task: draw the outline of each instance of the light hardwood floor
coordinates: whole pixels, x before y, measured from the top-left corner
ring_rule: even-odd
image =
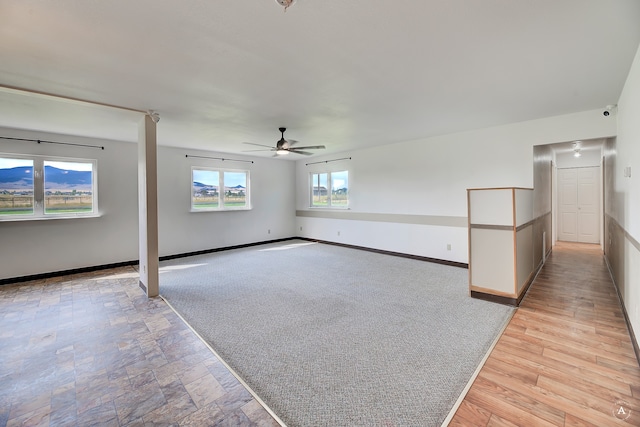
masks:
[[[148,300],[137,286],[137,273],[129,267],[0,287],[0,426],[27,425],[63,426],[106,425],[274,426],[278,425],[160,298]],[[449,425],[453,426],[619,426],[640,425],[640,372],[616,294],[598,245],[558,244]],[[615,418],[628,415],[626,422]]]
[[[463,401],[449,426],[617,426],[640,425],[640,371],[618,298],[599,245],[559,243],[554,249]]]

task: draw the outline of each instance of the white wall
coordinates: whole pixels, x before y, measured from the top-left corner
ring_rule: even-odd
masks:
[[[616,144],[616,158],[614,174],[615,195],[614,208],[610,213],[625,232],[623,259],[616,262],[623,265],[622,277],[617,278],[622,286],[622,297],[633,328],[636,334],[640,333],[640,246],[640,181],[640,48],[639,48],[618,103],[618,134]],[[625,177],[623,173],[626,167],[631,167],[631,177]]]
[[[588,150],[582,150],[581,156],[576,158],[572,152],[555,153],[555,164],[557,168],[568,168],[591,167],[597,167],[601,166],[602,156],[602,149],[592,149]]]
[[[136,144],[14,130],[0,128],[0,136],[28,138],[104,146],[106,150],[29,142],[0,140],[0,153],[23,153],[27,154],[98,159],[98,205],[101,216],[97,218],[56,219],[9,222],[0,222],[0,279],[19,277],[43,273],[136,260],[138,259],[137,168],[137,148]]]
[[[159,236],[160,256],[171,255],[209,249],[290,237],[295,236],[294,182],[295,166],[294,162],[265,158],[251,158],[244,156],[181,149],[166,147],[160,147],[158,155],[159,217]],[[252,210],[190,213],[191,166],[217,167],[227,169],[249,170]],[[238,162],[196,158],[185,158],[186,154],[199,156],[251,160],[255,163]]]
[[[272,159],[224,155],[213,152],[188,152],[168,147],[158,147],[159,222],[159,244],[160,256],[169,255],[290,237],[295,236],[294,163]],[[20,153],[98,159],[98,198],[100,218],[88,218],[0,222],[0,280],[5,279],[138,260],[137,145],[133,143],[110,141],[10,129],[0,129],[0,136],[38,139],[106,146],[104,150],[27,142],[0,140],[0,153]],[[251,170],[252,210],[227,212],[190,213],[191,164]],[[185,154],[255,160],[254,164],[185,158]]]
[[[467,214],[466,188],[507,186],[532,187],[533,145],[612,136],[616,133],[615,121],[602,117],[600,109],[574,114],[354,151],[337,155],[314,157],[314,162],[351,156],[353,160],[306,166],[307,159],[294,162],[260,158],[251,166],[253,209],[245,212],[189,213],[189,164],[185,160],[186,151],[160,146],[158,157],[159,169],[160,255],[169,255],[274,239],[296,235],[466,263],[468,258],[466,218]],[[138,256],[137,239],[137,148],[135,144],[3,129],[1,135],[80,142],[94,142],[107,147],[104,151],[53,145],[0,141],[0,151],[98,159],[100,218],[0,223],[0,279],[135,260]],[[624,195],[624,212],[618,220],[638,240],[640,233],[637,218],[640,208],[638,179],[640,169],[637,143],[640,131],[633,118],[639,115],[639,67],[637,58],[620,101],[619,176],[626,160],[634,172],[632,178],[617,179],[618,191]],[[326,168],[350,170],[351,209],[338,218],[322,210],[308,208],[308,174]],[[210,152],[209,156],[232,157]],[[318,217],[300,215],[310,212]],[[203,160],[209,166],[216,161]]]
[[[636,240],[640,240],[640,181],[640,48],[637,53],[622,93],[618,103],[618,113],[617,118],[618,122],[617,153],[617,163],[618,169],[616,175],[616,192],[620,192],[620,198],[624,200],[622,204],[623,208],[617,220]],[[632,173],[631,178],[623,177],[624,167],[631,167]]]
[[[331,156],[314,157],[315,162],[351,156],[353,160],[306,166],[307,160],[297,161],[296,182],[297,232],[301,236],[466,263],[468,258],[466,220],[467,212],[466,189],[471,188],[512,186],[533,187],[533,146],[582,139],[601,138],[616,134],[615,121],[603,117],[599,109],[573,114],[448,135],[354,151]],[[350,213],[377,214],[397,214],[397,222],[390,216],[386,222],[361,220],[335,219],[332,214],[309,208],[308,173],[326,168],[346,169],[350,172]],[[325,217],[309,217],[310,210],[317,216]],[[407,220],[407,214],[418,217]]]

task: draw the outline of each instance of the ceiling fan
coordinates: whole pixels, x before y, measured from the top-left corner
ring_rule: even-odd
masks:
[[[324,145],[309,146],[297,147],[293,147],[294,144],[298,143],[298,141],[284,138],[284,133],[287,129],[283,127],[280,127],[279,130],[281,133],[281,139],[277,141],[275,148],[267,145],[245,142],[245,144],[269,148],[267,149],[253,150],[249,150],[245,152],[262,151],[274,151],[275,153],[274,157],[281,155],[286,155],[290,153],[295,153],[305,155],[312,155],[313,153],[302,150],[319,149],[325,149]]]

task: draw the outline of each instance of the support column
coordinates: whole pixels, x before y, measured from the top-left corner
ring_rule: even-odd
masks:
[[[159,270],[158,231],[157,174],[157,156],[156,123],[159,117],[155,114],[145,114],[143,118],[139,123],[138,154],[138,200],[139,222],[139,268],[140,286],[147,294],[151,298],[159,295]]]

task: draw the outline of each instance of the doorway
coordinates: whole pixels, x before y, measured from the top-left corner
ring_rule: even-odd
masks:
[[[599,166],[595,167],[583,167],[558,169],[557,173],[558,209],[558,240],[571,242],[590,243],[600,244],[600,180],[601,175]]]

